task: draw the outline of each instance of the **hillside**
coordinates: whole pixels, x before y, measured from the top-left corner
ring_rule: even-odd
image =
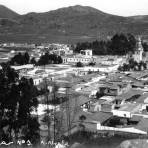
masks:
[[[5,15],[5,19],[0,19],[0,41],[5,41],[28,42],[47,42],[45,41],[54,42],[72,42],[85,41],[89,41],[97,39],[106,39],[107,36],[110,36],[118,32],[130,33],[143,35],[147,35],[148,31],[148,21],[146,21],[147,16],[124,17],[108,14],[93,8],[92,7],[76,5],[71,7],[61,8],[56,10],[43,13],[29,13],[25,15],[13,15],[15,14],[12,10],[12,15],[10,14],[10,10],[6,8],[6,9],[0,7],[0,12],[2,12],[3,16],[0,15],[0,18],[4,18],[4,14],[8,14],[10,15]]]
[[[14,19],[14,18],[18,17],[19,13],[18,15],[17,13],[2,5],[0,5],[0,18]]]

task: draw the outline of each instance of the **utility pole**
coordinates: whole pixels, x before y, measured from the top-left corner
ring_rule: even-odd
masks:
[[[71,111],[69,103],[70,103],[69,100],[69,91],[70,87],[68,86],[66,86],[66,115],[67,125],[67,129],[68,137],[69,137],[71,133],[70,129],[71,131],[71,121],[70,114],[71,116]]]
[[[54,105],[53,114],[53,118],[54,124],[54,128],[53,135],[54,133],[53,138],[54,143],[55,141],[55,135],[56,137],[55,133],[55,129],[56,131],[55,126],[55,107]],[[54,86],[53,91],[53,101],[57,100],[56,99],[56,88],[55,83],[54,81],[54,85],[53,88]]]
[[[45,120],[48,120],[44,122],[47,122],[48,132],[48,141],[50,138],[50,119],[49,112],[50,114],[49,107],[49,100],[48,96],[49,98],[49,93],[47,81],[47,80],[46,76],[44,80],[45,80],[45,95],[46,99],[45,97],[46,101],[46,111]],[[44,72],[46,68],[46,65],[44,65]]]
[[[47,79],[45,77],[45,90],[46,104],[46,115],[45,116],[47,117],[45,117],[47,121],[48,131],[48,139],[49,141],[50,133],[50,124],[49,121],[50,123],[49,116],[49,110],[48,106],[49,104],[49,100],[48,95],[49,95],[47,83]]]

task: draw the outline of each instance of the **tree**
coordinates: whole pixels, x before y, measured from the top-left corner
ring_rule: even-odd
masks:
[[[59,64],[63,63],[63,60],[60,55],[59,57],[58,55],[57,60],[58,65]]]
[[[30,63],[36,65],[37,63],[34,57],[30,60]]]
[[[96,94],[96,97],[99,98],[105,95],[104,92],[99,92],[99,90]]]
[[[97,63],[94,62],[91,62],[90,61],[89,66],[93,66]]]
[[[47,53],[44,54],[46,55],[42,55],[39,60],[38,63],[38,65],[44,65],[48,64],[49,60],[49,54]]]
[[[83,121],[86,120],[86,116],[82,115],[79,117],[79,119],[81,122],[85,122]]]
[[[129,71],[130,69],[129,64],[124,63],[123,66],[123,71]]]
[[[42,65],[53,64],[59,64],[63,62],[62,58],[60,57],[62,56],[58,56],[54,54],[50,54],[47,52],[46,51],[45,55],[42,55],[39,60],[38,63],[38,65]]]
[[[77,62],[76,65],[76,67],[83,67],[83,64],[81,62]]]
[[[136,70],[136,68],[138,65],[139,64],[135,61],[134,61],[133,57],[132,59],[129,59],[129,69]]]
[[[3,133],[2,139],[10,141],[15,134],[16,139],[18,134],[25,135],[23,136],[27,139],[28,135],[30,139],[33,143],[33,138],[36,134],[36,140],[37,138],[39,126],[37,120],[37,118],[32,116],[31,113],[36,107],[37,109],[38,102],[36,98],[36,88],[33,84],[32,80],[30,79],[23,78],[19,79],[18,74],[13,70],[15,69],[11,69],[9,65],[5,64],[2,65],[2,70],[0,70],[0,109],[1,107],[0,114],[0,133]],[[25,126],[26,127],[28,131],[23,133],[22,130]],[[31,135],[33,136],[29,136],[29,134]]]
[[[147,52],[148,50],[148,44],[144,42],[142,42],[142,46],[143,46],[145,52]]]
[[[80,122],[79,127],[80,127],[82,132],[84,132],[85,128],[85,126],[83,124],[86,119],[86,116],[85,115],[81,115],[80,117],[79,115],[79,120]]]
[[[114,54],[121,55],[125,55],[127,53],[128,49],[128,45],[129,45],[127,37],[123,34],[117,34],[113,36],[111,40],[111,43],[110,48],[112,49],[113,53]]]
[[[147,64],[145,62],[141,61],[138,65],[139,70],[138,68],[139,71],[144,70],[148,69],[147,68]]]
[[[25,52],[25,54],[23,56],[24,60],[24,64],[29,64],[30,58],[29,54],[27,53],[29,52]]]
[[[30,58],[29,54],[27,53],[29,52],[26,52],[22,55],[19,51],[19,53],[15,55],[15,56],[11,58],[9,62],[11,66],[12,65],[20,65],[29,64]]]
[[[128,49],[129,51],[134,52],[136,45],[136,41],[135,37],[131,34],[127,34],[128,44]],[[128,52],[128,51],[127,50],[127,52]]]
[[[111,40],[106,41],[100,40],[102,41],[97,41],[97,40],[92,42],[88,42],[78,43],[76,45],[75,52],[79,52],[80,54],[80,50],[92,49],[93,50],[93,54],[100,55],[124,55],[128,53],[129,51],[133,52],[135,48],[136,44],[136,40],[134,36],[130,34],[126,34],[120,33],[122,34],[115,34],[111,39]],[[146,44],[143,45],[147,48]]]
[[[123,71],[123,67],[121,65],[118,67],[118,71]]]

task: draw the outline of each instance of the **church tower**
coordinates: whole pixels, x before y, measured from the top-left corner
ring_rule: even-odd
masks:
[[[143,51],[144,53],[142,44],[141,39],[140,37],[139,37],[136,45],[136,49],[134,55],[134,61],[137,61],[138,63],[143,60]]]

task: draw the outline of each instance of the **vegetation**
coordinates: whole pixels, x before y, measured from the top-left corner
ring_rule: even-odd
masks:
[[[83,131],[85,130],[85,126],[83,124],[86,119],[86,116],[85,115],[81,115],[80,117],[79,115],[79,122],[80,120],[79,126],[82,132]]]
[[[9,60],[10,65],[22,65],[29,64],[30,60],[30,56],[29,56],[28,52],[26,52],[23,54],[19,53],[17,54],[12,58],[11,58],[10,62]]]
[[[100,55],[124,55],[130,52],[133,53],[135,49],[136,45],[136,41],[135,37],[131,34],[126,34],[120,33],[122,34],[116,34],[110,39],[112,40],[104,41],[96,41],[98,40],[91,42],[87,42],[77,43],[76,46],[75,50],[76,52],[80,52],[80,50],[85,50],[89,48],[93,50],[93,54]],[[147,43],[142,43],[144,50],[144,51],[148,51],[148,47]]]
[[[62,57],[54,54],[50,54],[47,52],[43,55],[42,55],[37,63],[37,65],[41,65],[52,64],[59,64],[63,62],[62,58],[60,58]]]
[[[122,17],[108,14],[100,11],[96,9],[90,7],[80,6],[75,6],[61,9],[46,13],[42,13],[42,15],[39,13],[31,13],[22,16],[15,13],[1,5],[0,10],[0,26],[1,24],[0,33],[0,40],[3,42],[32,42],[36,43],[45,42],[68,42],[75,43],[79,41],[93,40],[97,38],[106,39],[106,36],[111,36],[117,32],[132,32],[135,34],[140,34],[145,35],[148,33],[147,26],[148,26],[147,17],[143,16],[139,18],[135,16],[133,17]],[[55,19],[58,15],[58,21]],[[65,25],[62,24],[64,19]],[[133,19],[136,20],[137,21],[133,21]],[[92,34],[94,35],[92,38]]]
[[[87,65],[91,66],[95,66],[96,63],[95,62],[91,62]]]
[[[96,96],[97,100],[98,99],[105,95],[104,92],[97,91]]]
[[[84,66],[83,63],[79,62],[77,62],[76,65],[76,67],[83,67]]]
[[[59,64],[63,62],[62,58],[60,58],[62,57],[54,54],[49,54],[47,51],[44,55],[43,54],[37,62],[34,57],[32,58],[31,59],[28,53],[29,52],[26,52],[23,54],[19,53],[17,54],[13,57],[7,62],[11,65],[21,65],[30,64],[39,65],[54,64]]]
[[[38,134],[39,128],[39,124],[37,120],[37,117],[32,116],[31,113],[33,110],[37,108],[38,102],[36,96],[37,98],[37,90],[35,86],[33,84],[33,80],[24,78],[19,79],[19,77],[17,73],[12,69],[11,69],[9,65],[5,64],[2,65],[2,70],[0,70],[0,109],[1,107],[0,114],[0,141],[5,141],[7,142],[11,140],[16,140],[19,138],[23,137],[26,141],[29,140],[33,143],[37,142],[39,138],[39,132]]]
[[[84,50],[89,48],[92,49],[94,54],[99,55],[124,55],[128,53],[129,51],[133,52],[135,48],[136,44],[136,40],[134,36],[130,34],[124,35],[126,34],[116,34],[110,39],[112,40],[106,41],[97,41],[97,40],[93,42],[89,42],[77,43],[75,51],[78,52],[80,52],[80,50]]]
[[[142,61],[139,63],[138,63],[132,59],[131,58],[127,64],[125,63],[121,66],[119,66],[118,70],[121,71],[128,71],[132,70],[137,71],[146,70],[147,68],[147,64],[146,63]]]

